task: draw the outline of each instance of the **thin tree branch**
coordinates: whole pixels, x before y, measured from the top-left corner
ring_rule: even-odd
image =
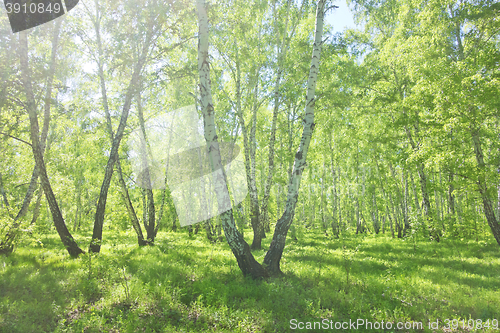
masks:
[[[1,132],[0,133],[0,134],[11,138],[26,144],[30,146],[32,146],[32,144],[22,139],[16,137],[9,134],[8,134]]]

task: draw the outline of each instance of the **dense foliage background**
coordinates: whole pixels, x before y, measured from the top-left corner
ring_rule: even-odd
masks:
[[[360,241],[393,251],[413,251],[412,258],[447,255],[448,248],[455,247],[464,269],[473,273],[485,264],[499,273],[500,215],[500,3],[488,0],[391,0],[383,1],[357,0],[349,2],[362,29],[332,33],[332,26],[325,25],[316,91],[314,129],[300,188],[283,258],[295,258],[292,249],[305,246],[301,263],[323,252],[319,265],[341,265],[345,286],[350,286],[349,274]],[[141,189],[131,166],[128,139],[131,132],[142,130],[149,119],[193,104],[201,115],[203,102],[199,90],[198,46],[199,22],[194,1],[125,1],[85,0],[61,19],[12,35],[6,15],[0,16],[0,253],[22,258],[3,258],[3,265],[43,255],[25,251],[50,246],[63,246],[74,257],[80,255],[89,279],[96,274],[86,247],[97,253],[96,232],[103,225],[102,245],[133,244],[132,231],[139,245],[168,244],[191,247],[183,238],[193,237],[231,255],[219,241],[224,239],[220,217],[181,229],[169,189]],[[287,207],[287,195],[305,121],[306,97],[316,21],[316,3],[307,1],[216,1],[208,4],[210,77],[218,140],[237,143],[244,155],[249,196],[232,210],[237,228],[252,245],[259,259],[268,246],[276,223]],[[430,319],[431,313],[405,311],[406,297],[400,314],[388,302],[379,308],[394,311],[379,316],[363,308],[353,314],[385,318]],[[121,281],[129,312],[133,299],[124,264],[116,264],[123,274],[108,281]],[[475,249],[468,256],[481,255],[480,246],[488,247],[490,261],[464,262],[460,251],[470,251],[468,243]],[[178,296],[183,306],[200,305],[202,292]],[[46,183],[34,157],[35,146],[40,146],[48,177]],[[308,317],[327,315],[319,310],[333,306],[310,302]],[[489,306],[477,305],[483,310],[473,318],[499,316]],[[456,318],[464,318],[470,309],[457,305]],[[12,330],[10,319],[0,319],[0,329]],[[334,247],[342,261],[325,259]],[[267,323],[252,323],[258,329],[273,331]],[[353,281],[363,295],[362,275]],[[498,293],[484,296],[497,303]],[[314,236],[313,246],[302,243]],[[396,255],[386,260],[407,260]],[[39,129],[33,128],[36,115]],[[343,319],[350,315],[339,310]],[[467,301],[454,299],[458,305]]]

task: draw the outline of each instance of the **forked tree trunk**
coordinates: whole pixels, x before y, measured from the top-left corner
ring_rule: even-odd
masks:
[[[140,76],[140,74],[145,63],[152,35],[152,31],[148,31],[141,53],[138,58],[133,70],[133,73],[128,86],[127,89],[118,128],[114,136],[110,154],[106,167],[104,177],[101,188],[95,216],[92,239],[91,243],[89,247],[89,251],[94,252],[99,252],[101,247],[103,224],[108,192],[113,172],[114,166],[118,158],[118,151],[123,135],[131,105],[133,96],[136,94],[137,86]]]
[[[202,111],[204,122],[204,136],[207,143],[208,154],[210,163],[213,173],[213,179],[219,210],[224,212],[219,216],[228,243],[234,255],[243,274],[255,278],[260,278],[268,276],[267,271],[254,259],[249,246],[238,231],[235,224],[231,206],[231,202],[228,190],[227,183],[221,159],[215,125],[215,114],[212,101],[210,77],[210,70],[208,53],[209,39],[209,35],[208,20],[205,0],[197,0],[197,8],[199,28],[198,40],[198,68],[200,84],[200,92]]]
[[[84,253],[77,244],[67,228],[54,194],[47,174],[43,156],[43,150],[40,142],[39,133],[39,128],[35,98],[32,87],[31,78],[31,73],[29,67],[27,32],[21,32],[19,36],[20,44],[20,49],[21,75],[26,95],[26,108],[28,112],[30,123],[30,135],[32,143],[32,149],[36,165],[39,171],[40,175],[41,184],[44,192],[53,218],[54,224],[62,242],[71,256],[76,257],[80,254]]]
[[[52,88],[56,65],[56,58],[59,41],[59,36],[62,20],[56,20],[54,26],[54,31],[52,40],[51,61],[49,67],[49,72],[44,101],[44,119],[40,141],[41,150],[43,155],[45,150],[45,146],[49,130]],[[37,182],[39,177],[39,171],[35,163],[29,186],[24,198],[23,203],[11,226],[0,244],[0,253],[9,254],[13,251],[13,246],[21,220],[26,214],[35,192],[38,186]]]
[[[292,175],[289,185],[285,211],[282,216],[277,222],[270,248],[265,257],[264,264],[271,275],[282,274],[280,267],[280,262],[285,245],[287,233],[292,223],[299,192],[301,178],[306,165],[306,159],[314,127],[314,119],[315,95],[316,85],[319,67],[323,29],[323,23],[326,6],[326,0],[319,0],[317,4],[316,19],[314,41],[311,65],[308,79],[307,88],[306,104],[303,129],[301,141],[297,152],[295,158]]]
[[[148,245],[144,238],[141,227],[134,208],[129,195],[128,189],[124,180],[121,165],[120,159],[117,159],[117,168],[119,180],[120,187],[122,192],[122,197],[124,201],[127,211],[133,227],[137,235],[138,239],[138,245],[143,246]]]
[[[96,3],[96,17],[93,22],[96,36],[98,51],[98,73],[100,81],[103,108],[105,112],[106,122],[108,134],[113,145],[114,139],[114,132],[113,132],[111,116],[109,110],[109,105],[107,95],[107,91],[102,60],[104,56],[102,45],[100,30],[100,12],[97,0]],[[146,245],[138,218],[132,203],[130,197],[126,183],[125,183],[120,162],[118,157],[116,162],[120,188],[121,188],[122,195],[130,220],[138,238],[138,245],[142,246]]]

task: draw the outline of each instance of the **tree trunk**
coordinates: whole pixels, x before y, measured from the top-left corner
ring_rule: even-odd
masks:
[[[324,211],[325,209],[325,205],[324,200],[325,202],[324,189],[324,180],[326,175],[325,170],[325,166],[326,168],[325,162],[323,162],[323,173],[321,178],[321,182],[320,201],[320,210],[322,227],[325,233],[327,233],[327,226],[326,224]]]
[[[287,11],[284,28],[284,34],[281,40],[278,33],[277,20],[275,20],[277,48],[277,75],[274,90],[273,115],[272,119],[270,137],[269,141],[268,164],[268,173],[264,189],[264,194],[260,211],[260,226],[263,231],[263,237],[265,231],[269,229],[268,204],[270,195],[270,191],[275,167],[274,162],[276,134],[276,128],[280,102],[280,90],[283,67],[283,63],[287,53],[291,39],[294,34],[297,24],[293,24],[293,29],[291,35],[288,37],[288,27],[290,6],[291,2],[287,1]],[[273,7],[274,14],[276,12]],[[275,1],[273,5],[277,4]]]
[[[404,219],[404,223],[403,236],[407,236],[407,235],[410,230],[410,226],[408,214],[408,207],[409,195],[408,182],[406,172],[406,170],[402,170],[402,181],[404,188],[403,210]]]
[[[95,252],[99,252],[101,246],[104,217],[108,192],[113,172],[114,166],[118,158],[118,151],[125,128],[133,97],[136,93],[137,86],[144,63],[145,63],[149,45],[152,37],[152,32],[148,31],[141,53],[134,67],[132,76],[127,89],[120,119],[120,122],[116,133],[114,136],[110,154],[106,167],[104,177],[101,188],[95,216],[92,240],[88,251]]]
[[[202,191],[201,190],[200,206],[203,211],[207,211],[209,206],[211,207],[209,200],[206,195],[206,185],[204,176],[199,179]],[[216,241],[212,227],[211,222],[213,218],[209,218],[202,223],[204,227],[206,236],[209,241],[214,242]],[[202,155],[201,147],[198,147],[197,151],[200,171],[201,169],[201,174],[203,174],[203,163],[201,153]],[[234,139],[231,146],[229,156],[233,156],[233,151],[237,138],[238,126],[236,126],[236,131]],[[198,100],[193,93],[194,98],[195,108],[197,112],[200,112],[198,102]],[[173,139],[172,138],[173,131],[171,131],[169,140]],[[168,149],[170,152],[170,141],[169,143]],[[167,161],[167,169],[168,167],[168,159]],[[234,122],[237,122],[236,118]],[[164,181],[167,183],[167,180]],[[243,230],[243,228],[240,229]]]
[[[492,202],[488,195],[488,190],[486,181],[485,177],[483,173],[485,169],[484,155],[483,154],[479,137],[476,130],[472,135],[472,136],[478,169],[478,179],[477,183],[479,191],[483,204],[485,217],[494,237],[500,246],[500,223],[496,218],[494,212]]]
[[[260,278],[268,276],[267,271],[254,259],[249,246],[238,231],[235,224],[231,207],[231,201],[229,194],[221,159],[215,125],[215,114],[212,102],[209,59],[208,55],[209,37],[209,31],[205,0],[197,0],[197,6],[199,29],[198,40],[198,68],[200,84],[200,93],[204,123],[204,134],[207,144],[208,154],[213,174],[213,179],[219,210],[224,212],[219,216],[228,243],[234,255],[243,274],[255,278]]]
[[[291,109],[291,114],[288,114],[288,124],[287,122],[288,128],[288,151],[292,151],[293,150],[294,136],[294,130],[296,111],[298,107],[294,105]],[[288,183],[287,192],[288,192],[290,185],[290,180],[292,179],[293,163],[291,159],[290,158],[288,165]]]
[[[147,243],[144,239],[141,226],[134,208],[129,195],[128,189],[125,183],[122,172],[121,163],[119,159],[117,159],[117,168],[119,180],[120,187],[122,191],[122,197],[124,202],[130,219],[133,227],[137,235],[138,239],[138,245],[141,246],[147,245]]]
[[[20,50],[21,72],[22,80],[25,90],[27,100],[26,104],[26,108],[28,112],[30,123],[30,135],[32,143],[32,149],[36,165],[39,170],[42,187],[47,199],[48,204],[51,212],[56,229],[62,241],[68,252],[72,257],[76,257],[80,254],[84,253],[74,240],[66,225],[58,205],[47,174],[43,154],[43,149],[40,142],[39,135],[39,128],[38,119],[36,111],[36,103],[32,88],[31,77],[29,66],[27,32],[20,32],[19,38],[20,42]]]
[[[169,217],[173,219],[172,230],[176,232],[176,225],[175,209],[172,204],[172,198],[171,200],[170,190],[168,186],[167,176],[169,167],[170,159],[170,152],[174,130],[170,129],[169,140],[167,148],[167,156],[165,174],[165,188],[162,192],[162,196],[159,214],[155,229],[155,234],[157,234],[164,212],[165,206],[165,202],[168,201]],[[172,124],[175,120],[176,113],[173,113]],[[206,201],[206,197],[202,199]],[[196,96],[195,98],[195,104],[196,102]],[[201,157],[200,162],[201,164]]]
[[[374,230],[375,234],[378,234],[380,230],[380,224],[379,219],[378,208],[376,200],[376,197],[375,188],[374,191],[372,195],[372,215]]]
[[[42,155],[44,154],[46,142],[49,130],[52,89],[54,74],[55,74],[57,50],[59,42],[59,36],[62,20],[55,20],[53,37],[52,40],[51,61],[49,67],[49,71],[44,101],[44,120],[40,140],[40,144]],[[16,230],[20,227],[21,220],[27,212],[35,191],[38,186],[37,182],[39,177],[39,171],[36,164],[35,164],[28,189],[25,195],[21,208],[15,218],[4,238],[0,244],[0,253],[9,254],[13,251],[13,246],[16,236]]]
[[[386,207],[387,211],[387,215],[389,219],[390,225],[391,237],[394,238],[395,238],[394,228],[393,225],[393,221],[391,217],[389,207],[387,203]]]
[[[3,183],[3,178],[1,172],[0,175],[0,193],[3,199],[3,206],[4,204],[10,216],[9,207],[10,209],[10,205],[5,191]]]
[[[389,193],[389,197],[390,201],[395,224],[398,238],[402,238],[402,230],[401,225],[399,221],[399,210],[397,205],[395,205],[394,201],[390,192]]]
[[[355,176],[356,182],[355,191],[356,201],[355,199],[356,205],[355,209],[356,215],[356,234],[360,233],[361,232],[362,233],[360,222],[360,214],[359,193],[359,146],[357,142],[356,149],[356,178]]]
[[[278,217],[281,213],[281,196],[282,192],[281,189],[282,185],[277,183],[276,192],[277,209],[276,213]],[[266,230],[268,232],[270,228]],[[269,224],[265,225],[268,226],[269,226]]]
[[[500,181],[499,184],[497,186],[497,220],[500,221]],[[497,171],[500,175],[500,163],[499,163]],[[500,140],[500,132],[498,136],[499,142]],[[498,153],[500,156],[500,149],[499,147]]]
[[[440,206],[439,197],[437,189],[438,181],[435,176],[431,176],[431,181],[437,186],[434,186],[434,194],[436,215],[436,219],[439,220],[441,219],[440,212]]]
[[[500,182],[498,186],[497,184],[497,219],[500,220]],[[500,174],[500,171],[499,172]]]
[[[455,205],[454,184],[453,185],[454,178],[454,174],[450,172],[449,175],[448,182],[449,180],[448,191],[448,213],[450,217],[451,222],[451,227],[453,227],[455,216]]]
[[[391,202],[394,215],[395,224],[397,228],[398,238],[402,238],[403,225],[405,222],[406,217],[404,207],[404,199],[402,194],[399,188],[397,180],[397,175],[394,168],[390,162],[389,166],[391,174],[395,181],[396,191],[396,198],[397,202],[395,204],[390,193],[389,195]],[[402,184],[402,188],[404,189],[404,184]]]
[[[417,163],[417,170],[419,175],[422,195],[423,197],[423,202],[424,214],[428,220],[429,216],[430,218],[431,208],[430,201],[427,186],[427,180],[423,165],[422,163]],[[406,127],[407,136],[411,146],[414,151],[418,151],[419,148],[413,139],[410,129]]]
[[[36,200],[32,218],[30,225],[31,225],[35,224],[40,214],[41,201],[43,196],[43,190],[39,188],[39,192],[37,196],[37,200]]]
[[[391,214],[389,206],[389,201],[386,194],[382,179],[380,176],[381,172],[378,163],[377,159],[376,162],[377,169],[379,176],[378,178],[380,182],[380,187],[382,191],[383,197],[386,204],[386,213],[388,220],[389,218],[390,227],[392,238],[396,237],[395,236],[394,232],[393,221],[391,217]],[[384,224],[384,229],[383,229],[385,232],[385,221]],[[394,219],[396,219],[396,216],[394,216]],[[384,177],[385,179],[385,175],[384,173]]]
[[[258,195],[255,177],[255,153],[253,147],[253,143],[255,140],[255,128],[252,130],[249,138],[247,126],[244,119],[241,100],[241,74],[239,56],[238,52],[236,51],[236,75],[235,79],[236,87],[236,113],[239,118],[243,137],[245,164],[248,191],[250,199],[250,218],[253,231],[253,236],[252,249],[261,249],[261,235],[259,227],[259,212]],[[254,118],[257,111],[254,107]],[[235,49],[238,50],[237,44]]]
[[[154,244],[155,235],[155,220],[156,216],[155,211],[154,197],[152,188],[148,162],[150,152],[145,125],[144,117],[143,113],[142,104],[141,94],[139,90],[136,97],[138,116],[143,140],[141,140],[142,145],[141,149],[142,153],[143,169],[142,178],[143,176],[143,184],[147,186],[145,189],[147,201],[146,211],[147,223],[145,219],[144,221],[146,224],[147,240],[148,244]]]
[[[356,206],[355,210],[356,216],[356,234],[364,232],[361,230],[360,215],[359,198],[357,191],[356,192]]]
[[[251,196],[252,225],[253,233],[253,240],[250,248],[253,250],[260,250],[263,231],[261,223],[259,204],[256,180],[256,137],[257,117],[258,105],[257,101],[258,91],[258,75],[259,71],[256,72],[256,81],[254,89],[254,102],[252,120],[252,125],[250,135],[250,140],[251,180],[250,178],[252,191]]]
[[[326,0],[319,0],[317,6],[315,30],[313,50],[312,58],[307,87],[306,105],[302,137],[298,150],[296,154],[293,168],[292,177],[290,180],[285,211],[281,218],[277,222],[270,248],[265,257],[264,264],[272,275],[282,274],[280,268],[280,262],[285,245],[287,233],[292,223],[299,192],[301,178],[306,164],[306,159],[314,127],[314,118],[315,96],[316,85],[319,67],[323,29],[323,23],[326,6]]]
[[[100,18],[98,2],[96,0],[96,18],[93,22],[96,36],[99,58],[98,56],[98,73],[100,81],[103,108],[105,113],[107,129],[112,145],[114,141],[114,132],[113,132],[111,116],[109,110],[109,106],[107,94],[106,84],[102,59],[104,55],[103,53],[100,30]],[[125,183],[120,162],[118,157],[116,162],[120,188],[121,188],[122,195],[130,220],[138,238],[138,245],[141,246],[147,245],[142,233],[142,229],[141,227],[132,203],[130,197],[126,183]]]
[[[420,214],[420,207],[418,199],[417,189],[414,180],[413,174],[414,173],[410,172],[410,177],[411,185],[413,192],[414,197],[415,207],[417,214]]]
[[[334,145],[332,145],[332,138],[329,143],[330,153],[331,151],[330,158],[330,163],[332,178],[332,186],[331,190],[332,202],[332,231],[335,237],[338,238],[339,236],[339,222],[338,222],[336,217],[337,213],[337,201],[338,203],[337,194],[337,183],[333,157]],[[339,209],[340,211],[340,206]]]
[[[341,201],[342,195],[341,186],[339,186],[338,191],[338,196],[337,194],[338,202],[338,223],[339,233],[342,232],[344,232],[345,228],[342,218],[343,217],[342,212],[342,208]],[[340,185],[341,179],[341,170],[339,166],[337,174],[338,174],[339,179],[338,182]]]
[[[429,218],[431,209],[429,196],[427,188],[427,181],[425,173],[422,164],[420,164],[416,167],[418,168],[418,173],[420,178],[421,190],[423,198],[423,201],[424,213],[427,218],[428,216]]]
[[[80,218],[82,210],[82,202],[81,198],[82,194],[82,188],[83,178],[84,177],[80,178],[80,175],[75,181],[76,199],[75,197],[76,204],[76,208],[74,220],[73,225],[73,232],[77,231],[80,224]]]

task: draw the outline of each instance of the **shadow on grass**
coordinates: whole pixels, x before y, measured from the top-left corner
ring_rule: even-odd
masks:
[[[185,233],[160,233],[155,246],[138,247],[134,235],[105,234],[102,253],[91,258],[69,259],[59,243],[48,237],[42,250],[21,248],[9,257],[0,259],[0,331],[11,332],[76,331],[135,331],[145,328],[155,332],[198,331],[230,332],[289,332],[292,317],[300,321],[317,321],[325,317],[337,321],[355,320],[359,318],[392,322],[408,320],[427,322],[437,315],[441,318],[467,318],[472,314],[477,319],[499,318],[500,310],[494,305],[500,303],[500,275],[500,258],[493,246],[474,246],[466,244],[437,244],[418,242],[416,250],[411,242],[383,238],[347,238],[343,241],[326,239],[321,232],[305,235],[303,241],[288,243],[281,264],[285,276],[257,282],[243,277],[227,244],[211,244],[201,234],[188,239]],[[474,256],[483,247],[485,260]],[[266,251],[257,251],[260,258]]]

